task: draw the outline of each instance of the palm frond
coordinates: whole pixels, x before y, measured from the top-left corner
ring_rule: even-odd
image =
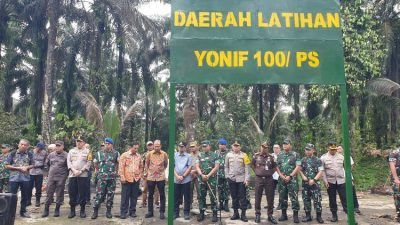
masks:
[[[85,118],[90,122],[94,124],[99,130],[104,131],[103,116],[101,109],[93,95],[88,92],[75,91],[75,95],[77,99],[78,99],[80,103],[85,109]]]
[[[143,107],[143,99],[136,101],[127,111],[121,123],[120,130],[120,135],[128,131],[130,127],[130,123],[135,116],[140,112],[142,111]]]
[[[397,83],[389,79],[385,78],[377,78],[369,81],[366,86],[366,91],[372,94],[390,96],[392,96],[393,92],[394,92],[400,89],[400,84]]]

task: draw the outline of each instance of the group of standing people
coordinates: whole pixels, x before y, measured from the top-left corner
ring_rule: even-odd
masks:
[[[267,142],[263,143],[251,158],[241,150],[242,142],[236,138],[229,149],[227,140],[221,138],[218,142],[218,150],[212,151],[211,141],[206,140],[201,142],[201,152],[198,148],[197,142],[191,142],[188,150],[186,142],[180,142],[174,156],[174,179],[175,187],[174,218],[179,217],[179,207],[183,203],[183,213],[186,220],[190,219],[190,210],[192,206],[194,189],[197,190],[199,212],[197,221],[205,220],[206,198],[208,193],[211,202],[212,222],[218,222],[218,210],[229,211],[229,192],[231,196],[233,212],[231,220],[241,220],[247,222],[246,210],[248,209],[248,188],[250,180],[250,168],[255,172],[255,222],[261,222],[261,201],[264,191],[267,198],[267,215],[270,222],[276,225],[277,221],[273,216],[275,189],[279,194],[279,207],[282,212],[279,221],[287,220],[288,197],[292,201],[293,223],[299,223],[298,212],[300,208],[298,197],[299,186],[297,176],[300,175],[303,189],[302,193],[305,215],[303,222],[311,221],[311,202],[313,202],[317,221],[322,224],[321,189],[319,183],[321,178],[328,192],[330,209],[332,213],[332,223],[338,220],[337,212],[336,193],[338,193],[344,211],[347,213],[344,172],[344,157],[339,151],[343,149],[333,141],[328,143],[328,152],[319,158],[315,156],[315,146],[310,143],[305,146],[305,157],[301,159],[300,154],[292,150],[291,139],[283,140],[283,152],[278,144],[273,145],[273,153],[269,152],[271,145]],[[138,198],[141,194],[140,184],[144,183],[148,192],[147,211],[145,218],[154,217],[154,197],[157,189],[160,200],[160,219],[165,219],[166,195],[165,197],[166,170],[168,166],[168,154],[161,149],[160,139],[146,144],[147,152],[141,156],[138,152],[140,144],[134,141],[122,155],[114,148],[114,141],[110,138],[105,138],[102,149],[92,154],[83,137],[78,137],[74,148],[65,153],[63,141],[57,141],[49,149],[51,153],[46,153],[44,144],[38,143],[33,151],[29,151],[30,142],[24,139],[20,140],[17,150],[10,152],[10,146],[2,144],[2,153],[0,157],[0,190],[16,193],[21,189],[21,203],[20,216],[29,217],[26,208],[30,203],[33,186],[36,190],[36,206],[40,206],[40,201],[44,170],[48,168],[47,195],[42,216],[47,218],[54,193],[56,194],[54,217],[60,216],[60,207],[64,200],[64,188],[68,177],[68,187],[70,211],[68,218],[76,217],[75,207],[80,206],[79,217],[86,218],[85,208],[90,190],[90,169],[93,163],[96,173],[96,194],[91,218],[96,220],[101,203],[106,202],[106,218],[112,218],[112,210],[117,177],[121,177],[121,195],[120,218],[136,217],[136,206]],[[397,163],[400,154],[390,156],[389,161]],[[355,212],[360,213],[356,196],[355,194]],[[394,177],[394,184],[399,183]]]

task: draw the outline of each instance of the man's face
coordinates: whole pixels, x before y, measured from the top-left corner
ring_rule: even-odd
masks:
[[[20,151],[26,151],[29,147],[29,143],[27,141],[21,140],[19,143],[18,147]]]
[[[192,153],[196,153],[197,151],[197,150],[196,146],[192,146],[189,148]]]
[[[63,152],[64,148],[64,145],[58,144],[56,144],[56,149],[55,149],[57,153],[59,153]]]
[[[2,147],[1,152],[2,150],[2,154],[6,154],[11,150],[7,147]]]
[[[337,148],[337,152],[341,154],[343,154],[343,150],[342,146],[338,146]]]
[[[268,147],[267,146],[263,146],[262,144],[261,149],[261,153],[265,154],[266,153],[268,152]]]
[[[153,144],[149,144],[146,146],[148,151],[152,151],[154,148]]]
[[[220,144],[218,146],[220,150],[225,151],[226,149],[226,145]]]
[[[275,154],[279,154],[281,150],[282,149],[278,146],[274,146],[273,149],[273,150]]]
[[[307,157],[311,157],[313,155],[314,151],[314,149],[305,149],[305,154]]]
[[[157,143],[157,145],[155,142],[154,146],[154,150],[158,152],[161,150],[161,144]]]
[[[138,152],[139,146],[140,145],[133,145],[130,149],[130,150],[132,154],[136,154]]]
[[[337,148],[329,148],[329,152],[331,155],[335,155],[337,152]]]
[[[47,149],[49,154],[57,149],[53,147],[48,147],[48,149]]]
[[[286,151],[290,151],[291,147],[291,144],[287,143],[284,143],[283,145],[283,149]]]
[[[107,150],[112,150],[113,148],[113,144],[109,143],[105,143],[106,149]]]
[[[186,152],[186,147],[184,145],[180,145],[179,148],[179,152],[181,153]]]
[[[84,148],[85,144],[85,142],[81,140],[77,140],[76,143],[77,148],[81,149]]]
[[[206,152],[210,151],[211,147],[210,145],[202,145],[202,148],[204,152]]]
[[[233,146],[232,144],[232,148],[234,152],[239,152],[241,149],[240,145],[234,144]]]

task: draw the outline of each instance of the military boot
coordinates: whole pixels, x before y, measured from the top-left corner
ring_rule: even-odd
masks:
[[[236,220],[240,219],[240,218],[239,214],[238,209],[234,209],[234,215],[229,219],[234,220]]]
[[[316,219],[318,222],[319,223],[324,223],[324,221],[321,216],[321,212],[317,212],[317,214],[315,215],[317,215]]]
[[[306,212],[306,216],[302,219],[302,222],[307,222],[312,221],[311,212]]]
[[[43,217],[47,217],[49,214],[49,204],[46,203],[45,206],[42,216]]]
[[[91,219],[97,219],[98,215],[98,207],[94,207],[93,209],[93,213],[91,217]]]
[[[252,206],[250,200],[247,200],[247,209],[252,209]]]
[[[300,222],[298,216],[298,211],[293,211],[293,222],[295,223],[299,223]]]
[[[106,216],[106,217],[110,219],[111,217],[112,219],[112,216],[111,207],[107,207]]]
[[[36,198],[35,205],[35,207],[40,207],[40,198]]]
[[[332,217],[331,222],[337,222],[338,220],[338,218],[337,211],[332,211]]]
[[[70,212],[68,216],[68,218],[74,218],[76,216],[75,207],[76,206],[70,206]]]
[[[85,207],[86,206],[81,206],[80,211],[80,218],[86,218]]]
[[[204,210],[200,210],[200,212],[198,216],[197,217],[197,221],[200,222],[204,220],[205,219]]]
[[[55,210],[54,213],[54,217],[59,217],[60,215],[60,207],[61,205],[60,204],[56,204]]]
[[[223,210],[226,212],[229,212],[230,211],[228,201],[225,201],[223,206]]]
[[[217,222],[218,220],[217,211],[213,211],[212,220],[212,222]]]
[[[269,216],[268,217],[268,221],[269,221],[273,224],[277,224],[277,222],[275,218],[271,215]]]
[[[248,220],[246,216],[246,210],[242,210],[241,215],[241,220],[244,222],[248,222]]]
[[[255,221],[255,223],[260,223],[261,219],[260,215],[258,214],[256,214]]]
[[[285,221],[288,220],[287,213],[287,211],[282,209],[282,213],[280,218],[277,220],[281,221]]]

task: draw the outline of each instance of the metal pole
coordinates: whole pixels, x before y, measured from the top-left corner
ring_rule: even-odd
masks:
[[[348,224],[351,225],[356,225],[354,214],[354,205],[353,200],[352,181],[351,168],[350,153],[349,136],[348,121],[348,112],[347,97],[346,84],[340,84],[340,100],[341,108],[342,124],[343,144],[344,150],[345,168],[346,183],[345,181],[346,190],[347,212]]]
[[[168,225],[173,225],[174,202],[174,162],[175,144],[176,110],[176,94],[175,96],[176,90],[175,83],[170,83],[170,90],[169,95],[170,101],[169,124],[169,147],[168,154],[169,158],[168,185]]]

